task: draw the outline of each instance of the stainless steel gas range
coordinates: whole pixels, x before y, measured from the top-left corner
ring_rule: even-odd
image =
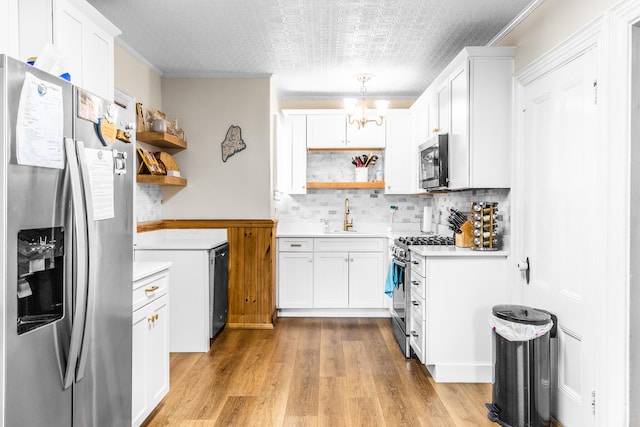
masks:
[[[391,264],[394,286],[392,300],[392,326],[395,337],[406,358],[411,357],[410,340],[409,342],[410,332],[407,327],[410,323],[411,279],[411,260],[410,247],[417,245],[446,246],[452,246],[455,242],[453,237],[436,236],[432,235],[430,236],[400,237],[395,239],[394,244],[390,247],[392,256]]]

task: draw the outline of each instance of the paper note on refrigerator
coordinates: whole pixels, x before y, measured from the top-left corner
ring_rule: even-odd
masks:
[[[64,165],[63,130],[64,119],[62,87],[36,77],[27,71],[20,97],[16,127],[16,154],[18,164],[63,169]]]
[[[84,148],[91,190],[91,200],[93,211],[94,220],[102,220],[114,217],[114,161],[112,152],[107,150]]]

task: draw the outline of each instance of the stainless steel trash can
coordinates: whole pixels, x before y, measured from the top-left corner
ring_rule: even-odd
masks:
[[[550,337],[555,334],[556,317],[547,311],[519,305],[498,305],[493,308],[493,367],[492,402],[487,404],[488,418],[504,427],[546,427],[550,425],[550,371]]]

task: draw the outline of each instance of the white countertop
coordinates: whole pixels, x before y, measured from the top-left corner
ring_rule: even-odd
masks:
[[[281,238],[342,238],[346,237],[353,238],[361,237],[376,238],[389,238],[387,231],[375,232],[367,232],[351,231],[347,232],[341,231],[332,231],[328,232],[316,231],[296,231],[294,232],[278,232],[277,237]]]
[[[151,261],[133,261],[133,280],[134,282],[158,272],[169,268],[172,266],[172,262],[157,261],[159,262]]]
[[[210,250],[227,242],[227,233],[226,229],[176,229],[174,230],[160,230],[137,234],[134,246],[134,250],[146,249],[149,250]]]
[[[453,246],[411,246],[410,251],[418,255],[432,257],[505,257],[509,255],[509,251],[502,250],[494,251],[479,251],[469,248],[465,248]]]

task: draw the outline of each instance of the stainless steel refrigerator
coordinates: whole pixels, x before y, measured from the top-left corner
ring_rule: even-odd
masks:
[[[2,202],[0,235],[3,257],[1,267],[4,289],[1,302],[2,368],[2,418],[4,426],[128,426],[131,422],[131,321],[132,299],[132,200],[134,168],[132,152],[133,114],[81,90],[62,80],[8,57],[0,55],[1,76],[0,93],[0,117],[2,169],[0,191]]]

